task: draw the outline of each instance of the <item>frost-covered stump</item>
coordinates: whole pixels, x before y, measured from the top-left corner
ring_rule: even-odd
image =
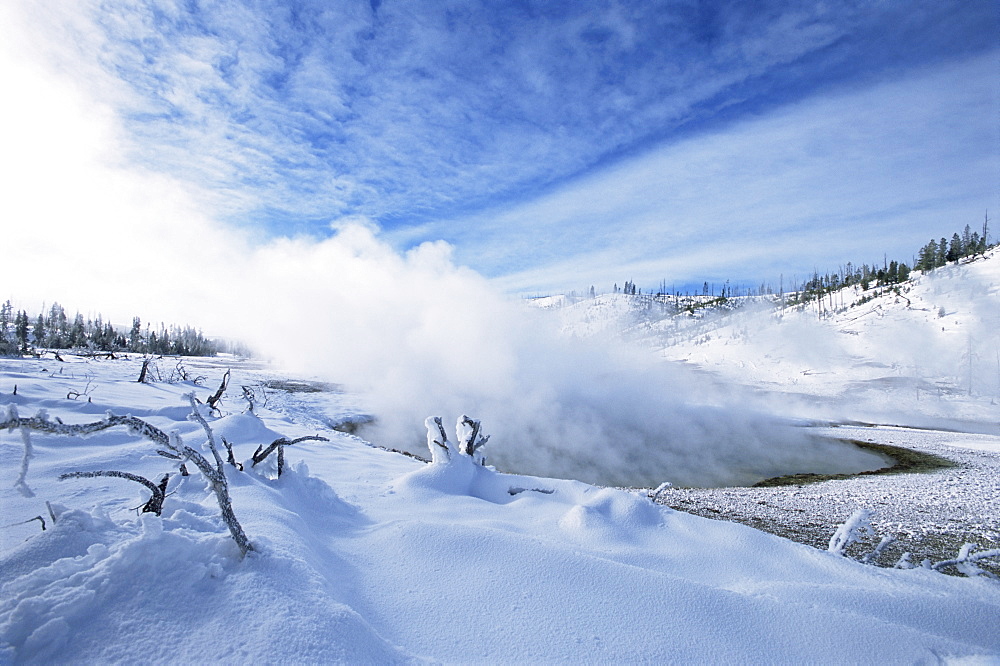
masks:
[[[462,415],[456,422],[456,441],[449,440],[440,417],[429,417],[425,420],[428,447],[431,454],[431,463],[424,468],[410,475],[410,481],[449,494],[474,496],[495,503],[503,503],[524,492],[536,492],[544,494],[553,494],[554,490],[527,486],[530,477],[513,476],[500,473],[487,465],[481,450],[489,440],[489,436],[482,435],[481,421]]]
[[[449,441],[440,417],[429,417],[424,421],[427,429],[427,439],[433,463],[448,463],[464,459],[478,465],[485,465],[485,459],[479,451],[489,440],[489,436],[483,436],[481,430],[481,422],[464,415],[457,420],[456,427],[457,444],[453,444]]]

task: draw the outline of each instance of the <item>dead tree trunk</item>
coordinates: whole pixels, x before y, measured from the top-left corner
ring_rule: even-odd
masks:
[[[140,373],[136,383],[144,383],[146,379],[147,372],[150,359],[144,359]]]

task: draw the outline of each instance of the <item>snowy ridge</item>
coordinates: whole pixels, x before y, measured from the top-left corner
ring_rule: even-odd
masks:
[[[922,427],[944,427],[975,432],[1000,432],[1000,253],[996,248],[985,256],[946,266],[924,275],[918,272],[898,289],[848,287],[801,306],[780,308],[778,297],[731,299],[720,305],[685,309],[674,315],[673,298],[611,294],[583,300],[557,310],[564,333],[584,338],[611,333],[630,343],[654,347],[665,359],[680,361],[712,374],[727,385],[743,385],[780,402],[782,411],[802,417],[836,421],[850,420]],[[696,297],[702,305],[714,298]]]
[[[248,457],[261,442],[315,434],[316,420],[299,413],[291,396],[253,414],[232,394],[209,425],[232,444],[245,471],[226,466],[234,509],[256,550],[243,558],[229,537],[204,478],[172,475],[162,516],[134,513],[147,494],[138,485],[111,478],[54,481],[70,470],[122,469],[152,478],[177,469],[144,440],[119,429],[85,438],[31,434],[34,452],[25,480],[36,496],[26,497],[14,488],[23,446],[17,432],[0,435],[0,501],[10,524],[48,514],[44,502],[51,501],[58,521],[42,532],[37,520],[0,529],[0,662],[215,662],[384,663],[426,661],[457,663],[713,661],[904,662],[1000,658],[1000,589],[992,579],[950,577],[928,570],[882,570],[731,523],[707,520],[654,505],[645,496],[571,481],[501,474],[469,462],[428,464],[374,448],[350,435],[321,429],[330,440],[286,447],[290,466],[279,479],[272,463],[252,468]],[[137,360],[69,362],[27,359],[0,361],[0,404],[15,404],[24,416],[43,408],[66,423],[92,422],[106,411],[135,414],[195,445],[202,427],[188,419],[183,395],[193,389],[203,399],[212,388],[179,384],[136,384]],[[324,398],[331,413],[342,413],[352,396],[311,393],[310,411]],[[234,386],[268,379],[267,371],[233,365]],[[213,382],[222,376],[223,363],[190,359]],[[64,397],[89,379],[92,403]]]

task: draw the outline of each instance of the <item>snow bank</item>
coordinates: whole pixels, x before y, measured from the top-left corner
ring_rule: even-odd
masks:
[[[387,663],[419,661],[458,663],[713,661],[718,662],[907,662],[1000,658],[1000,637],[994,624],[1000,610],[1000,589],[992,579],[958,579],[927,570],[881,570],[736,525],[705,520],[657,506],[641,495],[564,480],[503,474],[477,464],[427,464],[368,446],[350,435],[324,431],[330,442],[304,442],[285,451],[292,463],[279,479],[266,471],[226,467],[235,511],[256,549],[243,559],[229,537],[206,483],[198,476],[172,478],[161,518],[130,511],[143,500],[139,486],[110,478],[56,483],[57,474],[72,469],[121,468],[154,478],[174,465],[125,432],[85,439],[38,436],[27,479],[38,495],[27,499],[14,489],[21,444],[18,434],[0,433],[0,491],[0,499],[11,522],[46,513],[43,500],[54,501],[60,520],[42,533],[36,522],[0,530],[0,662],[260,662]],[[89,364],[107,409],[152,411],[170,396],[180,405],[189,385],[136,385],[131,362]],[[238,405],[225,404],[234,412],[209,422],[233,443],[241,460],[276,433],[289,437],[311,434],[306,415],[258,408],[259,418],[237,413]],[[52,414],[71,424],[91,420],[80,402],[61,399],[63,382],[38,371],[52,362],[25,360],[0,363],[0,386],[7,386],[16,366],[23,412],[47,400]],[[148,417],[166,430],[182,430],[192,443],[199,424],[161,414]],[[495,434],[485,451],[505,445]]]

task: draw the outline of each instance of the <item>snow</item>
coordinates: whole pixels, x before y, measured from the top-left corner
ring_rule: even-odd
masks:
[[[223,399],[223,414],[208,419],[217,441],[231,441],[246,470],[225,466],[235,512],[256,549],[244,558],[229,536],[207,482],[199,475],[171,477],[162,517],[132,511],[149,495],[140,485],[114,478],[55,480],[61,472],[115,468],[155,478],[177,470],[147,442],[119,427],[84,438],[31,433],[34,452],[26,478],[36,497],[25,497],[15,489],[23,447],[19,433],[0,435],[0,500],[8,524],[40,516],[50,523],[44,532],[36,521],[0,529],[0,662],[265,662],[382,663],[429,661],[452,663],[713,661],[904,662],[1000,659],[1000,587],[986,577],[959,578],[924,569],[890,570],[867,565],[733,523],[708,520],[654,504],[642,493],[598,487],[575,481],[498,473],[453,450],[447,462],[429,464],[378,448],[325,426],[317,409],[324,399],[329,413],[341,414],[356,398],[335,392],[300,395],[272,389],[268,408],[258,404],[253,415],[232,391]],[[234,387],[268,380],[268,370],[232,361],[187,360],[208,382],[137,384],[138,360],[58,362],[51,360],[0,360],[1,405],[15,405],[23,416],[43,409],[67,423],[93,422],[107,411],[139,417],[195,446],[207,439],[183,396],[192,390],[204,401],[230,365]],[[290,466],[279,479],[273,466],[251,467],[249,459],[257,445],[316,433],[331,439],[286,447]],[[90,402],[65,396],[91,381]],[[51,502],[59,520],[51,525],[45,501]],[[493,439],[481,452],[504,446]]]
[[[229,358],[180,360],[191,374],[206,380],[136,384],[141,359],[0,359],[0,414],[47,415],[68,424],[94,423],[109,413],[135,416],[207,454],[205,433],[185,395],[206,400],[230,367],[233,380],[217,414],[201,409],[217,443],[230,442],[244,470],[224,465],[235,513],[254,548],[244,557],[228,532],[209,482],[196,471],[186,477],[148,441],[120,426],[85,437],[30,433],[30,459],[20,431],[0,434],[0,663],[411,663],[633,663],[637,662],[1000,663],[1000,584],[969,561],[948,575],[928,568],[893,569],[856,562],[889,530],[955,537],[939,557],[978,553],[1000,538],[997,514],[1000,467],[1000,365],[993,363],[1000,320],[1000,256],[922,275],[906,292],[820,316],[814,311],[711,313],[705,308],[681,322],[615,294],[577,302],[552,297],[537,305],[577,338],[616,334],[687,366],[671,376],[691,383],[686,399],[724,398],[697,411],[671,399],[696,426],[678,427],[674,445],[692,431],[743,433],[747,437],[689,453],[692,470],[710,463],[730,478],[748,478],[787,468],[789,451],[802,453],[802,464],[841,466],[850,449],[837,438],[888,443],[948,457],[959,465],[932,473],[856,477],[791,488],[683,488],[654,473],[655,504],[646,490],[603,487],[571,479],[504,473],[490,466],[517,444],[516,432],[481,423],[490,442],[470,456],[460,450],[472,427],[459,413],[442,414],[447,446],[419,451],[431,464],[377,447],[333,426],[370,420],[365,398],[329,383],[284,375],[266,365]],[[602,365],[596,375],[566,373],[569,380],[603,378],[609,387],[582,385],[567,393],[597,406],[627,388],[611,405],[632,405],[657,384],[620,384]],[[162,515],[135,514],[150,493],[138,483],[111,477],[56,479],[69,471],[122,470],[156,480],[171,472]],[[669,508],[666,504],[737,520],[755,510],[767,529],[795,514],[817,548],[749,527]],[[306,440],[285,447],[287,466],[279,478],[274,455],[254,468],[250,457],[259,445],[317,435],[329,441]],[[590,422],[538,424],[584,435]],[[239,396],[240,385],[255,389],[254,413]],[[625,456],[618,462],[642,468],[645,459]],[[798,436],[766,447],[777,432]],[[383,446],[406,449],[412,442],[380,441]],[[684,464],[682,449],[666,459]],[[959,541],[980,538],[979,550]]]

